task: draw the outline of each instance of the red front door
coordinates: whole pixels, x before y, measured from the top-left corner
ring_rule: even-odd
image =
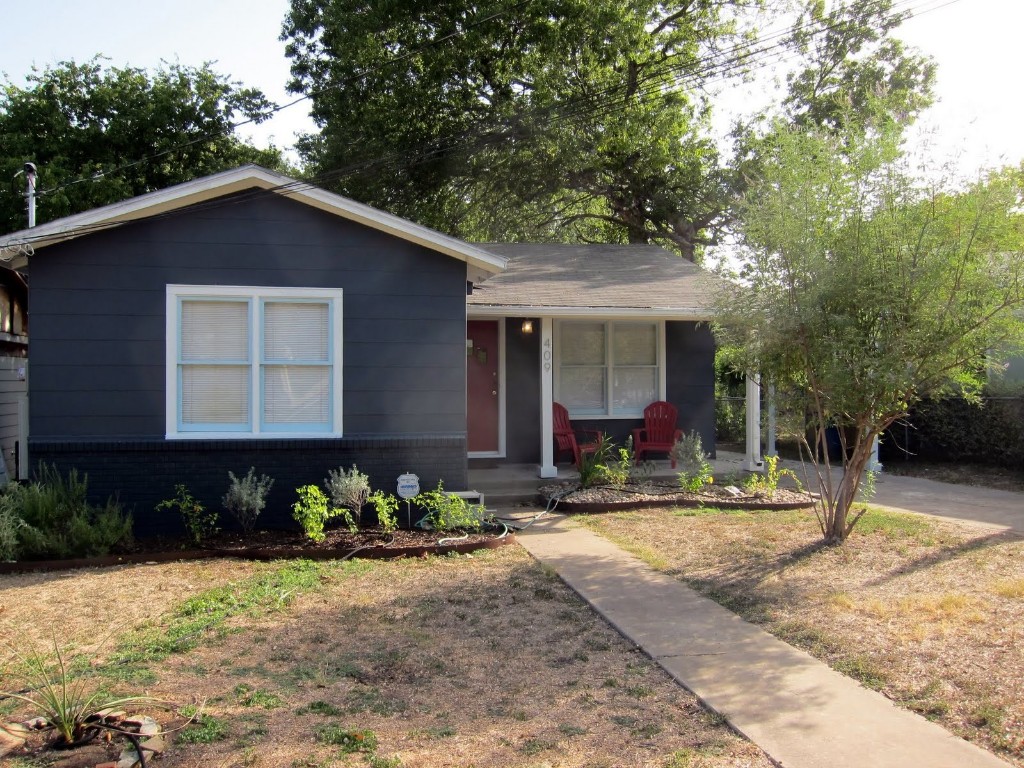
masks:
[[[467,377],[468,451],[494,453],[499,452],[499,333],[497,321],[467,321]]]

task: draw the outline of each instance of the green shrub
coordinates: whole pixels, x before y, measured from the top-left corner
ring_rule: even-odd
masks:
[[[361,509],[367,503],[370,493],[370,486],[368,476],[359,471],[354,463],[348,472],[340,466],[338,470],[329,470],[328,477],[324,482],[330,496],[332,505],[336,508],[349,510],[357,523],[361,521]]]
[[[422,492],[412,499],[415,504],[429,511],[420,524],[426,524],[431,528],[439,531],[462,530],[477,531],[482,528],[486,512],[482,505],[471,505],[464,499],[443,490],[443,482],[439,481],[436,490]]]
[[[273,484],[273,479],[264,474],[256,479],[254,466],[250,468],[244,479],[239,479],[229,470],[230,487],[222,500],[224,506],[238,521],[245,532],[250,532],[255,528],[256,520],[266,506],[266,498]]]
[[[341,510],[329,507],[327,497],[317,485],[307,485],[296,489],[299,500],[293,504],[293,517],[302,527],[304,532],[309,539],[315,542],[322,542],[326,537],[324,533],[325,522],[344,513]]]
[[[87,476],[80,476],[73,468],[65,479],[54,466],[40,463],[33,481],[26,484],[11,483],[4,489],[0,506],[0,526],[7,530],[2,534],[7,554],[31,559],[93,557],[109,554],[116,547],[125,545],[131,541],[132,519],[115,499],[109,499],[104,506],[91,506],[87,500]],[[11,533],[17,538],[11,548]]]
[[[390,533],[396,530],[398,526],[397,517],[397,513],[399,506],[399,501],[394,495],[378,490],[371,494],[367,499],[374,507],[376,512],[378,525],[385,533]]]
[[[216,511],[207,511],[204,505],[195,498],[184,484],[175,484],[175,498],[163,500],[153,508],[158,512],[176,510],[181,516],[188,534],[193,544],[200,545],[208,538],[219,531],[217,524],[218,516]]]
[[[670,455],[680,469],[678,480],[680,487],[690,492],[698,492],[706,485],[713,482],[712,469],[708,459],[708,455],[704,452],[700,435],[694,430],[683,435],[672,447]]]

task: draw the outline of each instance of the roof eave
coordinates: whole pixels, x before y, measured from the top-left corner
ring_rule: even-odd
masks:
[[[458,259],[488,274],[496,274],[505,269],[507,262],[505,258],[423,226],[258,166],[249,165],[215,174],[50,222],[31,229],[22,230],[0,238],[0,249],[29,245],[32,251],[89,234],[99,230],[150,217],[250,189],[262,189],[295,199],[306,204]],[[26,256],[17,252],[10,265],[16,268],[25,266]]]

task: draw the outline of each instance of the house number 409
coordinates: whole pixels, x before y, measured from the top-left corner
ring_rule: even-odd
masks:
[[[543,369],[546,372],[551,370],[551,361],[552,357],[551,346],[551,339],[546,339],[543,343],[544,348],[542,353]]]

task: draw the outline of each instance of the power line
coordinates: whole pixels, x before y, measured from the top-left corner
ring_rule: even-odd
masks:
[[[752,50],[746,45],[738,44],[707,58],[653,70],[646,79],[651,83],[630,95],[623,94],[620,86],[611,86],[579,100],[574,110],[572,101],[532,110],[532,115],[539,118],[541,126],[550,126],[584,117],[600,117],[635,99],[682,91],[686,85],[701,78],[704,83],[727,79],[738,69],[754,66],[751,71],[798,57],[799,53],[786,57],[775,51],[787,51],[791,29],[783,29],[761,37],[758,42],[770,44]],[[203,208],[236,203],[265,193],[292,194],[375,168],[408,167],[417,162],[424,162],[457,149],[470,150],[504,138],[504,134],[467,130],[453,136],[437,137],[430,145],[411,151],[390,153],[384,156],[360,161],[301,180],[296,180],[268,189],[253,190],[225,200],[211,200],[194,207]],[[346,82],[410,58],[434,46],[463,35],[471,29],[512,12],[512,7],[493,14],[409,52],[347,78]],[[187,147],[211,137],[207,136],[107,171],[102,175],[109,175]],[[899,0],[892,7],[893,14],[913,10],[916,0]],[[74,229],[76,235],[109,228],[112,224],[97,224]],[[311,98],[315,93],[306,95],[274,110],[279,111]],[[960,0],[945,0],[918,15],[954,4]],[[94,178],[90,177],[69,182],[47,191],[51,192]],[[719,71],[710,77],[699,68],[706,64]],[[812,34],[821,34],[836,28],[825,23]],[[673,87],[666,87],[663,77],[675,76]],[[917,7],[923,7],[936,0],[926,0]],[[531,112],[525,112],[519,118],[531,117]],[[36,239],[30,236],[24,240],[29,244]]]

